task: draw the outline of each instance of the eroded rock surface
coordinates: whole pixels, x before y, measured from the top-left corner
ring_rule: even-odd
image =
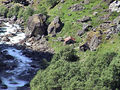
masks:
[[[46,19],[46,16],[41,14],[36,14],[34,15],[30,17],[29,16],[27,27],[27,29],[25,30],[26,36],[32,37],[33,36],[37,37],[35,36],[41,36],[46,35],[47,31],[47,27],[45,23]]]

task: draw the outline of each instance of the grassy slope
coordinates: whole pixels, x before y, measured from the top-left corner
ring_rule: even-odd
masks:
[[[89,51],[85,52],[79,52],[79,48],[78,48],[80,43],[84,43],[85,41],[86,34],[84,34],[82,38],[76,35],[77,31],[82,29],[82,25],[81,24],[76,22],[76,20],[81,19],[84,15],[92,17],[92,22],[91,22],[94,27],[98,26],[99,24],[103,22],[103,21],[98,19],[99,17],[104,15],[108,13],[102,11],[108,7],[106,3],[101,3],[100,8],[93,10],[92,11],[92,7],[94,7],[100,4],[101,1],[99,0],[91,0],[91,3],[87,5],[83,5],[87,8],[85,10],[77,12],[70,12],[72,11],[67,9],[72,5],[76,3],[78,3],[83,0],[66,0],[66,2],[64,3],[60,3],[52,9],[48,10],[48,15],[50,16],[49,21],[52,21],[55,16],[60,16],[60,17],[63,23],[64,21],[64,26],[62,30],[58,35],[57,33],[57,37],[49,37],[49,42],[51,46],[52,47],[53,47],[56,53],[60,53],[59,52],[61,49],[67,47],[65,46],[64,46],[62,42],[56,41],[55,40],[59,37],[63,37],[72,36],[76,39],[76,43],[72,46],[75,48],[80,59],[79,61],[72,63],[64,61],[56,61],[56,63],[51,63],[51,64],[46,70],[42,71],[40,70],[31,83],[31,89],[34,90],[43,90],[44,85],[46,85],[42,83],[44,82],[50,87],[53,85],[54,86],[53,87],[58,85],[62,86],[62,89],[65,90],[90,90],[94,88],[94,90],[108,90],[112,89],[108,87],[108,88],[99,87],[99,83],[98,82],[98,87],[96,81],[94,83],[94,77],[99,77],[96,75],[99,75],[100,76],[99,81],[103,77],[101,73],[103,72],[104,74],[104,70],[107,71],[110,66],[109,66],[106,68],[102,69],[102,71],[99,70],[99,63],[100,64],[102,64],[102,57],[107,53],[112,52],[116,52],[120,57],[120,40],[119,42],[120,36],[116,35],[112,37],[115,37],[110,40],[106,41],[105,41],[98,47],[97,51],[93,52]],[[84,70],[89,69],[85,72],[90,72],[91,77],[88,75],[86,82],[84,82],[84,86],[82,83],[84,81],[79,82],[79,84],[74,81],[76,77],[77,73],[73,75],[74,77],[70,76],[72,77],[68,80],[65,80],[71,73],[70,72],[78,70],[77,72],[84,72],[80,70]],[[60,73],[61,77],[58,83],[53,83],[51,82],[55,82],[49,80],[53,80],[51,78],[57,77],[55,73],[59,73],[60,72],[65,72],[69,75],[68,76],[64,76],[63,74]],[[114,18],[118,16],[118,14],[117,13],[113,13],[112,16],[110,16],[109,20],[113,20]],[[101,62],[95,63],[91,60],[94,60],[90,58],[92,57],[96,57],[97,58],[96,60],[101,60]],[[111,64],[115,62],[115,60],[119,59],[119,57],[114,57],[116,58],[111,61]],[[97,16],[93,16],[93,12],[95,12],[95,11],[99,12]],[[97,73],[96,69],[98,69],[98,73],[99,74],[94,75],[91,73]],[[64,70],[66,65],[70,69],[66,69],[69,71]],[[49,90],[49,88],[44,88],[44,90]],[[88,67],[92,64],[93,63],[94,63],[92,67]],[[96,70],[92,71],[92,70],[94,70],[89,68],[93,68]],[[96,84],[96,86],[92,85],[92,83]],[[68,14],[71,14],[71,16],[68,16]],[[115,43],[111,43],[112,40]],[[57,66],[58,62],[59,64],[57,68]],[[52,69],[56,67],[57,69]],[[50,81],[51,83],[52,85],[50,86]],[[82,87],[78,88],[76,88],[80,86]],[[50,76],[53,75],[54,75],[54,77]],[[98,66],[93,66],[95,65],[98,65]],[[101,84],[100,82],[100,86],[102,86]],[[89,82],[92,81],[93,79],[93,82]],[[64,80],[60,80],[63,79],[65,79]],[[91,61],[89,61],[90,59]],[[90,64],[88,63],[92,63]],[[79,75],[81,75],[80,73]],[[112,73],[111,75],[113,75]],[[85,80],[85,78],[83,79]],[[83,85],[83,87],[81,86]],[[95,61],[96,62],[98,61]],[[104,62],[103,63],[104,65]],[[56,70],[58,71],[55,71]],[[49,75],[46,75],[47,74]],[[42,78],[44,79],[41,79]],[[109,82],[109,79],[108,80]]]

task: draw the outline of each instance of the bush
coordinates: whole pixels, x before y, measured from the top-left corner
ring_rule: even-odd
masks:
[[[24,10],[23,14],[21,16],[23,16],[24,21],[27,21],[29,17],[29,16],[32,16],[34,14],[34,10],[31,7],[28,7]],[[22,10],[21,10],[22,11]],[[21,13],[22,13],[22,12]]]
[[[47,11],[45,7],[41,4],[40,4],[37,6],[37,10],[34,12],[38,14],[39,13],[46,15],[47,15]]]
[[[119,78],[120,72],[120,65],[119,61],[120,57],[117,57],[117,53],[113,52],[100,53],[94,52],[93,53],[89,55],[89,57],[84,60],[84,62],[81,61],[73,62],[72,63],[65,60],[60,56],[62,55],[66,55],[61,53],[55,55],[55,57],[51,60],[54,60],[48,68],[44,70],[40,70],[35,77],[31,82],[31,90],[118,90],[120,89],[119,84],[120,86],[120,76]],[[115,58],[116,56],[118,59],[117,61]],[[62,51],[67,51],[68,49],[64,50]],[[64,59],[66,59],[65,57]]]
[[[52,62],[54,62],[60,59],[73,62],[78,60],[78,56],[76,55],[76,51],[71,47],[66,47],[62,49],[61,50],[61,51],[53,56]]]
[[[7,17],[8,9],[3,5],[1,5],[0,8],[0,15],[6,17]]]
[[[61,58],[61,59],[69,61],[76,61],[78,57],[77,58],[76,51],[71,47],[67,47],[63,49],[62,49],[59,54]]]
[[[8,16],[9,18],[13,16],[17,16],[21,7],[17,5],[13,6],[15,7],[10,8],[7,14],[7,18]]]
[[[46,4],[51,8],[52,8],[61,0],[46,0]]]

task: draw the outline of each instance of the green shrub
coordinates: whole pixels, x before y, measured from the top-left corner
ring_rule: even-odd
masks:
[[[89,55],[89,57],[84,60],[84,62],[79,61],[75,62],[69,62],[63,59],[60,55],[65,55],[66,54],[61,54],[62,52],[60,54],[59,56],[58,54],[51,60],[54,60],[47,69],[43,70],[40,70],[32,81],[31,84],[31,90],[58,90],[56,89],[63,90],[118,90],[120,89],[119,84],[120,86],[120,76],[119,78],[120,72],[120,66],[119,59],[117,60],[116,61],[115,57],[120,58],[120,57],[117,56],[117,53],[113,52],[100,53],[94,52]],[[63,51],[67,51],[68,49],[64,50]],[[65,57],[64,59],[66,59]]]
[[[39,13],[47,15],[47,11],[45,7],[41,4],[40,3],[37,7],[37,10],[34,12],[38,14]]]
[[[23,16],[24,21],[28,21],[26,20],[30,17],[28,16],[32,16],[34,14],[34,10],[30,7],[27,7],[24,11],[22,15],[20,16]],[[21,13],[22,13],[22,12],[21,11]]]
[[[19,12],[17,17],[20,18],[24,16],[23,14],[24,10],[23,8],[20,8]]]
[[[17,5],[13,6],[15,7],[10,8],[7,14],[7,18],[8,16],[9,18],[13,16],[17,16],[21,7]]]
[[[0,8],[0,15],[3,16],[7,17],[8,10],[7,7],[6,7],[3,5],[1,5]]]
[[[79,60],[78,59],[77,54],[76,56],[76,51],[71,47],[67,46],[69,47],[66,47],[62,49],[61,50],[61,51],[53,56],[52,62],[54,62],[60,59],[68,61],[73,61],[71,62]]]
[[[55,6],[60,0],[46,0],[46,4],[51,8]]]

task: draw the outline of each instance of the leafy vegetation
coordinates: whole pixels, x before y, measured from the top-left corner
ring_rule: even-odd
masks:
[[[75,62],[71,62],[67,61],[61,57],[66,57],[64,56],[59,57],[59,55],[60,53],[55,55],[54,56],[50,65],[46,70],[40,70],[32,81],[31,85],[31,89],[34,90],[54,90],[52,89],[59,90],[115,90],[120,89],[119,84],[120,79],[119,76],[120,72],[119,71],[120,67],[119,66],[119,57],[118,53],[110,51],[107,51],[103,53],[99,53],[99,51],[95,51],[97,52],[93,52],[82,61],[80,60]],[[63,52],[63,49],[62,52],[63,53],[66,53],[66,51]],[[61,54],[63,55],[65,54]]]
[[[93,27],[97,27],[98,26],[105,21],[100,18],[103,16],[108,14],[108,12],[104,11],[104,10],[108,9],[108,5],[104,2],[101,3],[102,0],[90,0],[90,4],[84,4],[85,9],[80,11],[73,11],[69,9],[68,8],[75,4],[82,2],[84,0],[65,0],[65,2],[60,4],[60,0],[37,0],[40,1],[39,5],[36,0],[34,0],[34,1],[33,7],[26,6],[22,7],[16,5],[8,10],[4,5],[0,5],[0,15],[8,17],[11,17],[15,15],[19,18],[23,18],[26,22],[29,16],[30,16],[37,13],[41,13],[46,15],[50,17],[47,20],[48,24],[52,21],[54,17],[59,16],[64,25],[61,32],[56,35],[56,37],[49,37],[48,35],[48,41],[51,47],[55,49],[55,54],[52,59],[51,62],[47,62],[47,60],[43,60],[46,69],[42,70],[39,70],[37,74],[31,82],[30,84],[31,88],[31,90],[120,90],[120,76],[119,78],[120,72],[120,41],[120,33],[115,35],[113,35],[112,39],[103,41],[96,51],[92,52],[91,51],[81,52],[79,50],[79,46],[80,44],[85,42],[86,38],[86,33],[81,37],[77,36],[76,33],[80,30],[82,29],[82,24],[78,22],[76,22],[84,16],[90,16],[92,20],[91,23]],[[70,46],[66,46],[62,44],[64,43],[56,40],[59,36],[64,38],[68,36],[72,36],[76,39],[76,43]],[[109,15],[108,22],[110,19],[110,21],[119,16],[119,13],[115,12],[114,12]],[[97,12],[96,16],[92,13]]]
[[[7,17],[8,9],[3,5],[1,5],[0,8],[0,15],[6,17]]]

